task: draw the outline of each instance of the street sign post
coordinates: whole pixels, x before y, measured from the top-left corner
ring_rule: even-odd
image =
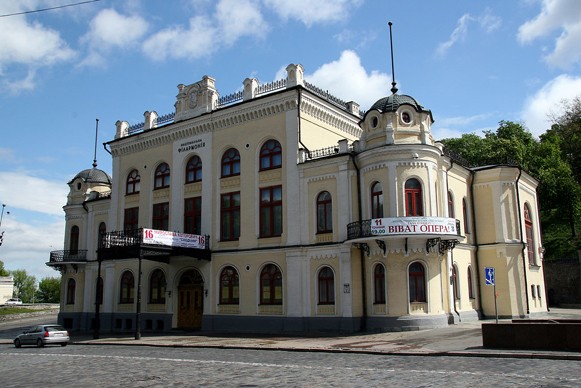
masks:
[[[495,280],[495,268],[493,267],[485,267],[485,284],[491,286],[489,285],[493,286],[494,299],[495,311],[496,323],[498,323],[498,315],[497,300],[497,296]]]

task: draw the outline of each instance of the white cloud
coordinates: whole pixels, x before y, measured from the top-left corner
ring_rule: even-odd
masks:
[[[486,9],[482,15],[476,17],[469,14],[468,13],[463,15],[458,19],[456,27],[452,32],[447,41],[439,44],[436,50],[436,54],[439,56],[444,56],[451,47],[465,39],[468,33],[468,27],[471,22],[477,22],[482,29],[487,33],[490,33],[498,29],[502,23],[502,19],[500,17],[493,15],[490,9]]]
[[[61,37],[59,32],[49,28],[38,22],[28,22],[24,15],[19,15],[2,18],[0,25],[0,35],[2,39],[0,46],[0,74],[5,76],[2,87],[14,93],[35,88],[36,69],[69,61],[75,57],[76,53]],[[13,66],[18,67],[23,66],[28,69],[26,78],[18,79],[6,70]],[[17,3],[7,7],[5,13],[23,12],[25,3],[19,4]]]
[[[309,0],[296,0],[292,1],[284,0],[264,0],[264,4],[269,7],[282,18],[285,20],[290,19],[297,19],[307,26],[310,26],[317,23],[335,22],[343,20],[347,18],[350,10],[357,7],[361,4],[361,0],[319,0],[315,1]]]
[[[89,51],[86,58],[82,61],[80,65],[93,66],[102,66],[105,62],[105,54],[109,53],[112,48],[127,48],[137,43],[148,30],[148,25],[146,21],[139,16],[133,15],[123,15],[112,9],[104,9],[97,14],[90,23],[89,31],[81,38],[81,42],[87,44]]]
[[[458,116],[439,119],[438,123],[443,126],[464,126],[476,122],[484,120],[490,117],[490,114],[487,113],[483,114],[479,114],[471,116]]]
[[[190,19],[188,29],[178,26],[173,26],[162,30],[149,37],[143,44],[142,49],[145,55],[154,60],[162,60],[165,58],[184,59],[182,58],[194,59],[206,56],[217,50],[217,30],[212,21],[205,17],[198,16]]]
[[[259,6],[256,1],[246,0],[221,0],[216,7],[216,16],[223,42],[229,45],[233,43],[243,36],[251,36],[262,37],[268,32],[269,28],[260,11]]]
[[[327,90],[338,98],[352,100],[360,104],[361,108],[364,110],[368,109],[371,105],[379,99],[389,94],[388,90],[390,87],[391,77],[387,74],[375,71],[368,72],[362,65],[360,59],[356,53],[349,50],[343,51],[338,60],[325,64],[318,68],[314,73],[305,75],[306,80],[320,88]]]
[[[8,172],[4,171],[0,173],[0,197],[3,203],[9,204],[13,208],[18,208],[45,214],[62,216],[63,212],[62,207],[68,193],[67,187],[61,182],[54,182],[28,175],[21,172]]]
[[[579,50],[579,43],[581,40],[581,2],[577,0],[543,0],[541,12],[533,19],[528,21],[520,26],[517,37],[520,43],[530,43],[535,40],[550,35],[554,30],[558,30],[560,34],[555,40],[555,46],[554,51],[547,55],[544,59],[552,66],[568,69],[572,65],[581,61],[581,50]]]
[[[524,105],[522,113],[522,119],[526,124],[527,127],[534,135],[538,136],[548,130],[552,124],[550,116],[555,115],[559,116],[563,100],[569,100],[581,94],[581,76],[560,75],[547,83],[533,95],[528,98]]]

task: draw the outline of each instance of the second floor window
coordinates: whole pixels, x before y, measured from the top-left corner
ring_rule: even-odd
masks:
[[[202,197],[195,197],[193,198],[185,198],[184,217],[184,232],[186,233],[200,235],[201,233],[201,216],[202,212],[201,209]]]
[[[220,209],[221,215],[221,240],[225,241],[234,240],[238,240],[240,233],[240,192],[231,192],[233,193],[221,194],[221,205]]]
[[[70,242],[69,247],[71,255],[72,254],[76,254],[78,253],[79,245],[79,236],[80,232],[79,231],[79,227],[75,225],[71,228],[70,235]]]
[[[240,175],[240,154],[235,148],[231,148],[226,151],[222,157],[221,164],[221,177],[227,177],[231,176]]]
[[[123,229],[125,232],[129,232],[136,231],[138,228],[138,220],[139,210],[138,206],[133,208],[128,208],[124,210],[124,220]]]
[[[328,233],[332,232],[333,228],[332,221],[332,198],[330,193],[326,191],[322,191],[317,197],[317,233]]]
[[[534,248],[534,242],[533,225],[529,206],[525,203],[524,210],[525,231],[526,237],[527,249],[527,253],[529,265],[535,265]]]
[[[423,216],[423,205],[422,188],[420,183],[417,179],[413,178],[407,180],[405,184],[405,194],[406,216]]]
[[[453,218],[455,217],[454,206],[454,202],[452,194],[449,190],[448,193],[448,216],[449,218]]]
[[[191,157],[188,162],[186,168],[186,176],[185,183],[190,183],[202,181],[202,162],[199,156],[195,155],[196,156]]]
[[[169,201],[164,203],[154,204],[153,207],[152,224],[152,228],[154,229],[167,231],[169,228]]]
[[[134,169],[128,174],[126,184],[126,195],[135,194],[139,193],[140,191],[140,176],[137,170]]]
[[[260,237],[267,237],[280,236],[282,233],[282,186],[276,186],[274,187],[264,188],[260,190]]]
[[[381,185],[379,182],[375,182],[372,186],[371,193],[371,208],[372,218],[374,219],[383,217],[383,194]]]
[[[280,144],[278,141],[271,139],[266,142],[261,148],[260,153],[260,171],[265,170],[277,168],[280,168],[282,164],[282,149]]]
[[[154,182],[154,189],[166,188],[170,186],[170,169],[168,163],[161,163],[156,169],[155,173]]]

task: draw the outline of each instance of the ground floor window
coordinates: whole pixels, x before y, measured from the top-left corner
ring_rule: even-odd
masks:
[[[385,304],[386,300],[385,279],[385,267],[381,264],[376,264],[374,271],[374,304]]]
[[[319,304],[335,304],[334,274],[330,267],[323,267],[319,272],[318,278],[319,294]]]
[[[267,305],[281,305],[282,303],[283,292],[282,281],[282,275],[280,270],[275,264],[268,264],[262,269],[260,279],[261,294],[260,295],[260,303]]]
[[[419,262],[415,262],[410,265],[409,270],[409,292],[410,302],[426,302],[425,281],[425,270],[423,265]]]

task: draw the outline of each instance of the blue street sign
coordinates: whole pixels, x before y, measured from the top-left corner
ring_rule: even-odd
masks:
[[[495,285],[495,268],[493,267],[485,267],[485,284],[488,285]]]

